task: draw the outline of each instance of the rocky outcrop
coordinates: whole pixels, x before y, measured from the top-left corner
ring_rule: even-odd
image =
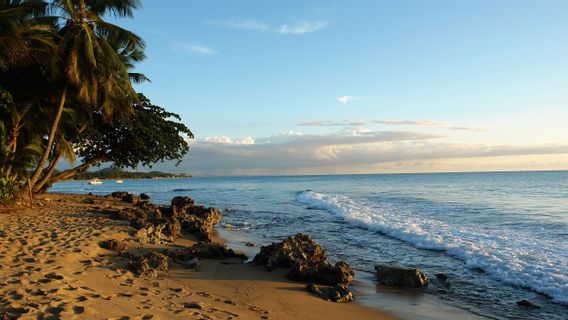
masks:
[[[309,283],[306,287],[307,291],[325,300],[341,303],[349,302],[353,301],[353,294],[348,290],[336,287],[320,287],[313,283]]]
[[[150,196],[149,195],[145,193],[141,193],[139,197],[140,197],[141,200],[149,200],[150,198]]]
[[[375,265],[376,275],[379,283],[389,286],[396,286],[412,288],[418,288],[426,286],[430,283],[426,275],[420,269],[414,268],[406,268],[385,264]]]
[[[327,260],[323,248],[313,240],[310,236],[299,233],[293,237],[289,237],[281,242],[279,243],[273,243],[268,246],[261,247],[259,254],[256,255],[253,262],[260,265],[266,265],[268,270],[272,270],[276,268],[284,268],[291,267],[294,262],[305,260],[311,260],[312,263],[317,264],[320,262],[324,262]]]
[[[155,278],[161,274],[166,273],[169,269],[168,257],[160,253],[154,252],[136,258],[128,264],[130,268],[137,276],[142,277]]]
[[[181,234],[181,227],[179,222],[175,219],[166,219],[163,223],[147,224],[138,230],[135,235],[141,243],[146,243],[161,244],[169,242],[174,242]]]
[[[333,265],[327,262],[327,258],[322,247],[313,240],[309,235],[298,234],[293,237],[289,237],[280,243],[273,243],[268,246],[261,247],[260,253],[255,256],[254,261],[257,264],[266,266],[268,270],[272,270],[276,268],[291,268],[287,276],[293,280],[310,283],[307,287],[308,291],[326,300],[338,302],[347,302],[353,299],[351,292],[347,289],[354,277],[354,270],[345,262],[339,262]],[[316,283],[331,286],[331,288],[327,287],[321,288],[315,285]]]
[[[211,208],[200,206],[195,206],[193,200],[189,197],[174,197],[171,202],[171,206],[162,206],[158,207],[149,201],[140,201],[140,198],[129,193],[125,192],[113,192],[105,197],[117,199],[135,204],[137,205],[133,208],[109,211],[107,212],[113,219],[126,220],[131,222],[131,226],[140,231],[136,234],[143,242],[160,243],[175,240],[180,234],[180,230],[195,235],[198,241],[207,242],[211,242],[215,224],[221,220],[221,212],[216,208]]]

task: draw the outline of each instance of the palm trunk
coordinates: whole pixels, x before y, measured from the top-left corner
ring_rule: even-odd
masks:
[[[78,173],[85,172],[88,168],[94,165],[103,161],[104,161],[104,157],[98,157],[89,160],[81,165],[69,170],[67,170],[57,175],[48,181],[52,184],[63,180],[69,179]]]
[[[43,155],[38,164],[34,173],[29,181],[29,186],[34,186],[39,177],[43,170],[43,168],[48,159],[50,153],[52,149],[53,144],[55,135],[57,131],[60,120],[62,114],[66,99],[66,89],[64,89],[61,97],[59,106],[54,120],[51,128],[46,147]]]
[[[42,190],[44,185],[48,182],[56,167],[58,162],[59,161],[61,157],[61,153],[57,152],[53,159],[50,162],[49,166],[47,167],[43,176],[33,187],[33,191],[34,193],[38,193]]]

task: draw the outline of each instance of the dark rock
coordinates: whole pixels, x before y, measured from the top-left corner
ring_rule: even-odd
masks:
[[[109,240],[103,241],[98,245],[102,248],[120,253],[124,253],[127,249],[127,245],[122,241],[118,240],[111,239],[113,240]]]
[[[149,200],[150,198],[150,196],[149,195],[145,193],[141,193],[139,197],[140,197],[141,200]]]
[[[121,201],[129,203],[136,204],[140,201],[140,199],[139,197],[129,193],[128,194],[121,198]]]
[[[255,247],[256,245],[252,242],[246,242],[245,245],[249,247]]]
[[[129,193],[124,191],[116,191],[118,192],[113,192],[105,197],[109,198],[118,199],[122,199],[128,195],[129,195]]]
[[[254,257],[254,262],[259,265],[266,265],[267,269],[270,270],[281,267],[286,268],[292,266],[293,262],[305,260],[310,260],[314,264],[318,264],[327,260],[323,248],[313,240],[310,236],[299,233],[293,237],[289,237],[281,242],[261,247],[260,252]]]
[[[137,204],[137,206],[139,210],[144,212],[150,218],[162,219],[162,213],[160,209],[154,204],[150,202],[146,201],[142,201]]]
[[[184,303],[184,307],[186,308],[197,309],[201,310],[205,309],[205,304],[202,302],[192,302],[190,303]]]
[[[169,269],[168,257],[160,253],[154,252],[136,258],[132,261],[129,264],[130,269],[137,275],[140,277],[156,278],[159,274],[167,272]]]
[[[442,273],[439,273],[435,274],[436,278],[440,283],[446,287],[448,287],[450,286],[450,282],[446,274]]]
[[[517,301],[517,305],[523,307],[531,309],[534,309],[541,308],[540,306],[533,303],[527,300],[523,299],[524,300]]]
[[[412,268],[405,268],[389,265],[384,264],[380,265],[376,265],[375,268],[378,281],[382,284],[389,286],[397,286],[415,288],[423,287],[428,285],[429,281],[427,277],[420,269]]]
[[[137,211],[133,209],[129,208],[125,209],[115,210],[106,211],[105,213],[109,214],[109,216],[113,219],[119,220],[130,221],[136,218],[137,216]]]
[[[215,243],[205,242],[201,242],[190,247],[182,249],[172,250],[166,250],[165,254],[171,257],[175,261],[189,261],[195,257],[207,259],[211,259],[222,260],[228,258],[237,258],[245,260],[248,258],[244,254],[235,252],[235,251],[223,245]]]
[[[353,297],[352,293],[348,290],[336,287],[327,287],[321,288],[313,283],[308,283],[306,289],[311,293],[325,300],[330,301],[341,303],[349,302],[353,301]]]
[[[212,241],[213,225],[209,224],[204,220],[198,217],[189,215],[185,215],[178,217],[183,231],[189,233],[193,234],[197,237],[198,241],[210,242]]]
[[[293,263],[288,276],[290,279],[303,282],[311,282],[315,283],[335,286],[342,289],[346,289],[354,278],[354,271],[347,263],[342,261],[337,263],[333,266],[326,262],[313,263],[310,259],[305,260],[300,260]]]
[[[95,203],[93,199],[91,198],[84,198],[82,202],[86,204],[93,204]]]
[[[171,206],[174,207],[181,207],[192,206],[194,205],[194,201],[192,198],[185,196],[177,196],[171,199]]]

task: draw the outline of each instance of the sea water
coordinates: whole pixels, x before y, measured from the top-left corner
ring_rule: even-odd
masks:
[[[49,191],[62,192],[105,194],[119,190],[149,194],[154,202],[164,204],[177,195],[191,196],[198,203],[223,209],[223,220],[219,226],[230,236],[265,245],[299,232],[307,233],[323,245],[332,261],[346,260],[359,272],[372,272],[374,264],[385,263],[422,268],[433,281],[423,294],[434,295],[446,303],[490,318],[549,319],[568,319],[568,171],[549,172],[450,173],[271,177],[223,177],[176,179],[127,180],[121,185],[109,180],[98,186],[88,185],[86,181],[59,182]],[[516,302],[523,299],[530,300],[542,308],[528,309],[517,306]],[[435,280],[436,273],[444,273],[450,284]]]

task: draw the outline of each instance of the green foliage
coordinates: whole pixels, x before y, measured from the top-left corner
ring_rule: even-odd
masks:
[[[92,171],[80,173],[74,176],[74,180],[89,180],[94,178],[105,179],[143,179],[166,178],[184,178],[191,177],[190,175],[182,173],[171,173],[158,171],[142,172],[135,172],[125,171],[115,167],[111,167],[96,171]]]
[[[14,203],[15,197],[20,187],[16,177],[4,176],[0,176],[0,204],[6,205]]]
[[[189,149],[188,139],[193,138],[193,134],[188,127],[181,123],[179,115],[167,111],[163,108],[152,104],[144,95],[139,94],[139,103],[133,104],[134,113],[129,117],[124,119],[116,119],[111,123],[103,122],[99,113],[94,116],[91,124],[79,138],[74,147],[79,156],[87,160],[99,158],[112,163],[116,167],[124,168],[128,167],[135,168],[140,164],[151,167],[154,163],[167,160],[173,160],[178,164],[187,153]]]

